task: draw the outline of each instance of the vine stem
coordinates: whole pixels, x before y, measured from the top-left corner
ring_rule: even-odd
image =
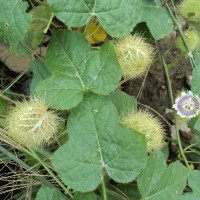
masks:
[[[186,151],[192,147],[195,147],[189,151],[191,151],[191,152],[196,154],[199,155],[200,155],[200,152],[195,146],[200,144],[199,142],[197,143],[195,143],[188,146],[187,144],[183,143],[182,142],[182,147],[184,147],[183,151],[186,153],[188,153],[188,151]],[[170,142],[174,143],[178,145],[178,141],[169,137],[165,136],[165,139]],[[192,163],[189,161],[188,161],[188,162]]]
[[[176,19],[178,19],[178,18],[175,5],[174,2],[174,0],[171,0],[171,2],[175,15]]]
[[[179,133],[179,129],[178,124],[176,119],[176,115],[175,111],[173,112],[174,118],[174,122],[175,120],[174,126],[175,124],[175,130],[177,139],[180,152],[181,156],[182,156],[185,163],[188,169],[191,170],[190,166],[189,165],[186,157],[183,150],[180,137]],[[175,104],[174,103],[173,93],[172,90],[171,81],[169,75],[168,68],[162,55],[161,56],[162,62],[164,67],[166,78],[168,88],[169,96],[171,101],[171,105]]]
[[[104,176],[102,176],[102,183],[101,181],[103,195],[103,200],[107,200],[106,188],[105,183]]]
[[[166,63],[162,54],[161,53],[160,47],[158,42],[156,42],[156,44],[158,51],[159,58],[161,62],[164,69],[165,75],[165,80],[167,84],[168,94],[171,102],[170,102],[172,106],[174,103],[173,92],[170,78],[167,64]],[[185,164],[190,171],[191,171],[191,169],[189,165],[186,157],[184,153],[180,137],[179,133],[179,129],[178,124],[176,119],[176,115],[175,111],[173,111],[174,121],[176,135],[179,149],[181,156],[182,156],[185,163]]]
[[[168,10],[174,22],[180,33],[185,46],[187,50],[190,63],[193,69],[194,68],[195,68],[196,65],[194,60],[193,55],[188,46],[184,35],[182,29],[182,27],[179,22],[178,19],[177,20],[173,13],[167,2],[165,3]],[[175,6],[173,2],[173,0],[172,1],[172,3],[175,14],[176,13]]]
[[[34,158],[38,160],[40,163],[47,171],[51,176],[60,186],[64,191],[66,195],[67,193],[70,197],[71,198],[73,199],[73,196],[70,192],[65,186],[55,175],[46,164],[35,152],[35,151],[29,148],[29,150]]]

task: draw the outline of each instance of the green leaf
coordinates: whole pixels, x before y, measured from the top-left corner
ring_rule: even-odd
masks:
[[[199,88],[200,84],[200,78],[199,80],[200,74],[200,63],[197,63],[196,67],[194,69],[193,67],[192,75],[191,88],[191,92],[192,90],[193,94],[195,94],[199,96],[200,96],[200,86]]]
[[[108,188],[107,186],[106,190],[107,194],[109,200],[141,200],[141,196],[137,187],[136,183],[131,183],[127,184],[119,184],[112,186]]]
[[[31,21],[31,15],[27,13],[26,14],[27,5],[29,5],[21,0],[0,0],[0,40],[6,43],[15,43],[23,39],[30,25]]]
[[[197,170],[193,171],[194,172],[190,173],[188,180],[188,183],[190,187],[193,191],[194,192],[199,194],[199,198],[200,196],[200,192],[199,188],[200,182],[200,171],[195,171]]]
[[[136,25],[139,21],[141,17],[142,13],[142,4],[141,0],[108,0],[110,1],[104,0],[99,1],[97,0],[72,0],[74,1],[68,0],[48,0],[48,3],[52,9],[57,18],[67,25],[73,27],[77,27],[84,26],[90,20],[92,16],[96,16],[102,26],[111,36],[116,37],[127,35]]]
[[[200,116],[196,116],[196,117],[191,119],[189,122],[188,126],[190,127],[188,128],[191,128],[193,132],[194,133],[199,136],[200,136]]]
[[[199,96],[200,96],[200,78],[199,80],[200,74],[200,45],[196,52],[194,56],[196,65],[197,66],[193,69],[192,74],[191,89],[191,90],[193,93]]]
[[[121,117],[122,116],[134,111],[137,111],[137,101],[135,97],[134,96],[130,96],[124,92],[119,90],[115,91],[109,95],[109,97],[112,102],[116,107],[118,111],[118,113]]]
[[[37,93],[41,96],[43,94],[44,96],[50,103],[54,108],[63,110],[72,108],[78,105],[82,101],[84,93],[89,92],[93,92],[97,94],[106,95],[113,91],[117,88],[119,81],[121,77],[121,69],[112,43],[108,43],[102,46],[99,51],[93,50],[89,44],[86,40],[82,34],[71,31],[67,31],[63,30],[54,32],[47,52],[46,59],[46,64],[49,70],[53,75],[49,78],[41,83],[36,89]]]
[[[189,170],[181,164],[179,162],[175,162],[171,164],[168,166],[166,165],[164,155],[159,151],[156,152],[150,156],[146,167],[143,171],[141,175],[138,179],[138,187],[143,198],[141,199],[146,200],[170,200],[179,200],[184,188],[185,188],[187,179],[189,174]]]
[[[74,199],[75,200],[97,200],[97,199],[94,193],[92,192],[83,193],[79,192],[75,192]]]
[[[196,162],[200,162],[200,134],[197,135],[197,134],[192,138],[191,143],[190,145],[194,145],[195,147],[195,151],[191,151],[187,153],[187,158],[191,161]],[[193,133],[193,130],[192,131]]]
[[[199,197],[200,194],[194,193],[187,193],[187,194],[183,196],[180,200],[200,200],[200,195]]]
[[[146,142],[144,136],[130,129],[121,127],[118,122],[119,120],[117,111],[113,104],[105,97],[96,95],[92,95],[84,99],[84,101],[77,107],[71,111],[68,121],[68,130],[69,140],[53,154],[54,155],[50,158],[55,169],[59,176],[66,185],[78,191],[85,192],[94,190],[101,182],[102,177],[105,172],[116,182],[125,183],[129,182],[136,178],[141,171],[145,167],[146,161]]]
[[[200,171],[194,171],[192,172],[191,172],[188,179],[188,183],[193,192],[189,192],[187,193],[183,196],[182,196],[181,200],[200,200],[200,192],[199,188],[200,182]]]
[[[147,0],[143,0],[144,4],[144,10],[142,18],[141,17],[141,22],[146,22],[148,27],[149,28],[151,33],[154,38],[154,39],[158,40],[165,37],[165,36],[170,34],[172,32],[173,28],[173,23],[170,17],[169,17],[167,9],[162,6],[163,5],[163,1],[159,0],[150,0],[152,1]]]
[[[49,77],[50,77],[51,73],[49,71],[46,67],[44,63],[39,59],[36,59],[31,63],[30,68],[30,72],[31,70],[34,74],[34,78],[33,76],[30,87],[32,91],[34,91],[38,84],[42,81]]]
[[[22,56],[32,59],[34,57],[33,53],[35,52],[31,51],[30,52],[31,46],[30,41],[26,38],[24,39],[19,42],[15,43],[11,43],[10,45],[10,49],[11,53],[15,55]]]
[[[60,191],[55,188],[48,187],[46,186],[42,186],[38,192],[36,198],[36,200],[66,200],[60,192]]]

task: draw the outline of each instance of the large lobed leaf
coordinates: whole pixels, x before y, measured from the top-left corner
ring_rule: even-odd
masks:
[[[166,165],[164,155],[159,151],[157,151],[149,157],[146,168],[143,171],[141,175],[138,179],[138,187],[141,194],[143,200],[175,200],[179,200],[184,189],[186,185],[187,179],[189,174],[189,170],[181,164],[178,162],[173,163],[168,166]]]
[[[97,199],[94,193],[92,192],[83,193],[79,192],[75,192],[74,199],[75,200],[97,200]]]
[[[112,92],[109,96],[110,99],[117,109],[118,111],[119,116],[122,117],[123,117],[127,115],[131,112],[137,111],[137,100],[134,96],[130,96],[124,92],[119,90]]]
[[[35,59],[30,65],[29,67],[30,71],[32,71],[34,75],[34,76],[31,81],[30,88],[33,93],[35,89],[39,83],[49,77],[50,77],[51,73],[48,70],[43,62],[39,59]]]
[[[170,17],[169,17],[167,9],[163,5],[163,1],[159,0],[150,1],[148,0],[109,0],[111,1],[103,0],[99,1],[95,0],[73,0],[75,1],[67,0],[47,0],[50,6],[58,19],[64,23],[69,26],[75,27],[79,27],[84,25],[89,22],[92,16],[96,16],[102,26],[110,35],[114,37],[118,37],[126,35],[131,32],[134,27],[140,22],[146,22],[149,28],[151,33],[156,40],[160,39],[171,33],[173,29],[173,23]]]
[[[200,200],[200,192],[199,188],[200,184],[200,171],[196,171],[196,170],[192,172],[191,172],[188,179],[188,183],[193,192],[189,192],[185,193],[186,194],[182,196],[181,200]]]
[[[27,13],[26,14],[27,4],[27,3],[21,1],[23,0],[0,0],[0,41],[2,41],[6,43],[15,43],[23,39],[30,25],[31,21],[31,15]]]
[[[143,5],[144,10],[143,15],[141,19],[141,22],[146,22],[148,27],[149,28],[151,33],[154,38],[154,39],[158,40],[165,37],[167,35],[171,33],[173,29],[173,24],[172,20],[169,16],[169,14],[166,8],[164,7],[163,6],[163,1],[159,0],[150,0],[152,1],[146,0],[142,0],[144,3],[144,7]]]
[[[97,50],[93,50],[89,44],[86,40],[82,34],[71,31],[67,31],[63,30],[54,32],[50,44],[48,48],[46,59],[46,64],[49,70],[53,75],[49,78],[41,83],[36,89],[37,93],[40,95],[44,95],[45,99],[51,103],[52,107],[59,109],[68,109],[72,108],[76,106],[82,101],[84,93],[86,93],[90,91],[97,94],[106,95],[115,90],[119,83],[121,76],[121,69],[112,43],[108,43],[102,46],[99,51]]]
[[[196,117],[191,119],[188,124],[189,128],[191,128],[192,132],[198,136],[200,136],[200,116],[196,116]]]
[[[65,195],[62,195],[62,194],[58,189],[45,186],[42,186],[38,192],[36,198],[36,200],[66,200],[68,199],[63,196]]]
[[[142,0],[100,0],[102,1],[94,0],[48,0],[48,3],[52,9],[55,14],[57,18],[67,25],[73,27],[79,27],[85,25],[90,20],[92,16],[96,16],[104,29],[112,36],[119,37],[130,33],[133,28],[139,21],[141,17],[142,13]]]
[[[121,127],[118,123],[119,120],[117,111],[113,104],[106,97],[95,95],[91,95],[88,97],[84,98],[84,100],[77,108],[73,109],[69,116],[68,127],[69,140],[64,145],[58,149],[50,159],[57,173],[64,183],[70,187],[78,191],[85,192],[94,190],[100,183],[105,171],[113,179],[118,182],[123,183],[129,182],[136,178],[141,171],[145,167],[146,161],[146,142],[144,136],[130,129]]]

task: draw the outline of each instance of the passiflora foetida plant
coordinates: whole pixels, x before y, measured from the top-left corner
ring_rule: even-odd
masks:
[[[177,200],[198,199],[200,194],[196,186],[200,184],[199,159],[200,127],[199,123],[200,97],[200,41],[199,37],[200,5],[198,0],[169,1],[129,0],[102,1],[92,0],[0,0],[0,48],[0,59],[8,68],[20,66],[26,62],[26,68],[12,80],[8,78],[4,70],[0,71],[2,81],[0,85],[0,138],[1,142],[0,151],[1,164],[14,173],[13,181],[21,169],[27,170],[16,177],[22,177],[23,184],[15,181],[11,187],[14,192],[10,194],[10,185],[4,185],[2,190],[12,199],[61,200],[135,200]],[[185,83],[186,81],[176,77],[176,71],[181,71],[178,61],[182,62],[182,55],[188,61],[182,68],[187,68],[192,79],[184,88],[175,87],[178,82]],[[152,102],[156,101],[153,95],[156,95],[164,111],[160,114],[158,107],[151,108]],[[147,101],[141,98],[145,84],[152,90],[145,97]],[[151,79],[147,82],[149,73],[151,78],[155,76],[161,86],[157,88]],[[175,98],[177,88],[188,90]],[[190,131],[191,138],[186,140],[183,136],[190,134],[181,127],[187,127]],[[15,91],[16,84],[18,88],[26,85],[25,92],[20,89]],[[151,69],[156,67],[156,75],[152,73]],[[173,47],[164,46],[169,42]],[[168,52],[173,55],[169,59]],[[24,79],[26,84],[21,84]]]

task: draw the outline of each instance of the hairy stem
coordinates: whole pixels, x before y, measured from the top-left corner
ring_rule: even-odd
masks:
[[[176,134],[177,139],[180,152],[181,156],[182,156],[185,163],[188,168],[189,169],[191,170],[186,157],[183,150],[180,137],[179,132],[178,124],[175,116],[176,115],[175,111],[173,112],[174,116],[174,122]],[[166,78],[169,94],[169,96],[171,101],[171,105],[175,104],[174,103],[173,92],[172,93],[171,81],[169,75],[168,68],[162,55],[162,61],[165,71]]]
[[[174,0],[171,0],[171,2],[175,15],[176,19],[178,19],[178,18],[175,5],[174,2]]]
[[[101,181],[103,195],[103,200],[107,200],[106,188],[105,183],[104,177],[102,175],[102,183]]]
[[[160,47],[158,42],[156,42],[156,43],[158,50],[159,57],[161,62],[164,69],[165,76],[165,80],[167,84],[168,92],[169,97],[171,102],[170,101],[171,105],[171,107],[174,103],[173,92],[170,78],[168,68],[164,59],[163,55],[161,53]],[[179,133],[179,129],[178,124],[176,119],[176,115],[175,111],[173,112],[174,118],[174,122],[176,135],[179,148],[181,156],[182,156],[185,163],[185,164],[190,171],[191,169],[189,165],[186,157],[183,150],[181,141]]]

